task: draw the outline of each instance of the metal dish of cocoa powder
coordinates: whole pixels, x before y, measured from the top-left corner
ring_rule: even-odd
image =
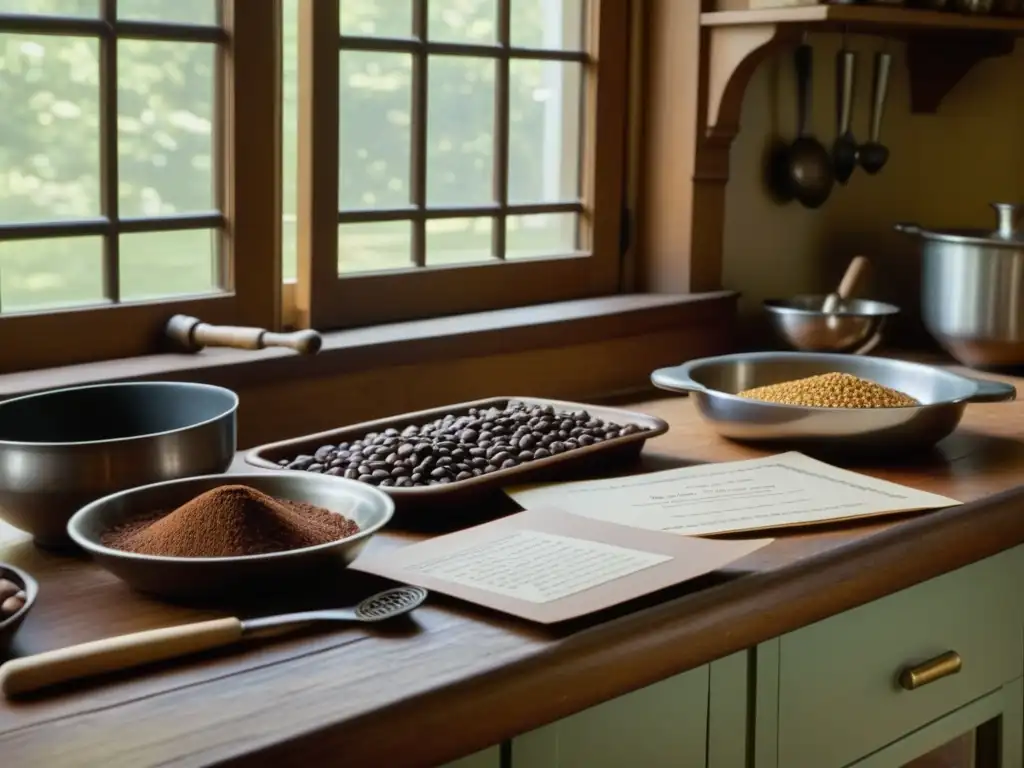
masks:
[[[391,499],[373,486],[306,473],[256,472],[201,476],[151,484],[115,493],[84,506],[68,523],[68,535],[100,565],[138,591],[178,601],[219,603],[271,591],[301,590],[311,585],[326,583],[341,575],[372,537],[390,521],[395,507]],[[344,516],[358,525],[358,533],[339,539],[301,548],[235,556],[197,557],[151,555],[117,549],[103,543],[107,533],[166,510],[173,510],[218,487],[243,485],[277,499],[306,503]]]
[[[246,463],[263,469],[342,477],[374,485],[391,497],[400,511],[443,503],[465,503],[504,487],[528,482],[555,481],[637,457],[645,441],[668,432],[668,424],[659,418],[636,412],[581,403],[524,397],[496,397],[394,416],[260,446],[245,454]],[[352,463],[346,452],[355,443],[367,444],[367,436],[374,455],[364,463]],[[434,464],[417,473],[426,455],[432,456]],[[418,441],[418,431],[428,426],[431,430],[425,439]],[[408,457],[417,461],[408,466]]]

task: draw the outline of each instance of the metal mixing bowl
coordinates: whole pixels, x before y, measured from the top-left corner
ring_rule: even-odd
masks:
[[[26,572],[9,564],[0,563],[0,579],[10,580],[22,588],[26,595],[26,601],[20,610],[4,619],[0,620],[0,656],[6,655],[15,634],[34,604],[38,595],[39,590],[37,582]]]
[[[865,354],[875,347],[881,341],[883,329],[888,318],[900,312],[896,306],[878,301],[851,299],[842,302],[834,314],[826,314],[821,309],[825,295],[804,295],[785,300],[777,299],[764,301],[764,308],[777,335],[791,346],[801,351],[816,352],[835,352]]]
[[[237,395],[229,390],[209,385],[177,382],[143,382],[110,384],[55,390],[0,402],[0,517],[12,525],[32,534],[39,545],[64,547],[70,543],[65,530],[69,519],[82,505],[118,490],[158,481],[226,471],[235,455]]]
[[[257,592],[346,567],[359,554],[371,536],[391,519],[395,506],[389,496],[371,485],[336,477],[294,472],[260,472],[200,477],[157,483],[116,493],[85,506],[73,516],[68,524],[68,535],[103,567],[137,590],[174,599],[201,600]],[[242,484],[277,498],[306,502],[343,514],[357,523],[361,532],[347,538],[312,547],[281,552],[234,557],[202,558],[165,557],[136,554],[103,546],[101,538],[103,534],[124,523],[164,510],[170,511],[205,492],[229,484]]]
[[[701,416],[721,435],[740,441],[785,443],[808,450],[894,452],[931,446],[951,433],[957,426],[968,403],[1014,400],[1017,392],[1012,385],[962,376],[936,367],[892,359],[846,355],[791,352],[760,352],[735,354],[696,360],[679,366],[657,370],[652,375],[652,383],[663,389],[692,393]],[[810,408],[769,403],[740,397],[735,393],[757,387],[831,372],[848,373],[906,393],[922,404],[916,407],[857,409]]]

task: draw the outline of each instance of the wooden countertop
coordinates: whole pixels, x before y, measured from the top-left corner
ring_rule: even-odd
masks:
[[[426,766],[445,762],[585,708],[1024,542],[1024,488],[1013,490],[1024,478],[1024,400],[1014,403],[970,406],[960,430],[929,453],[895,466],[858,467],[862,472],[973,503],[949,509],[877,524],[781,534],[774,543],[736,564],[735,570],[661,593],[622,610],[555,630],[545,630],[434,596],[405,627],[388,631],[338,628],[155,668],[145,673],[84,685],[23,703],[0,702],[0,761],[5,765],[75,766],[252,764],[285,765],[333,764],[342,756],[345,766]],[[15,654],[31,653],[105,636],[208,617],[212,612],[167,605],[137,595],[87,561],[41,552],[21,532],[1,527],[0,559],[24,568],[40,580],[41,596],[16,637]],[[669,420],[671,432],[650,443],[639,468],[654,469],[762,455],[719,439],[703,426],[687,398],[668,398],[634,404],[636,408]],[[351,573],[342,584],[296,602],[339,606],[377,586]],[[390,547],[408,541],[408,534],[391,533],[375,538],[371,546]],[[266,599],[250,613],[270,613],[283,606]],[[256,599],[263,585],[252,585]]]

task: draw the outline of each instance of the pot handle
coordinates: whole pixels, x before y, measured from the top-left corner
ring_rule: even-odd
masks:
[[[913,223],[901,222],[894,224],[894,228],[898,231],[906,235],[917,236],[923,234],[924,231],[920,225]]]
[[[971,377],[962,377],[978,386],[975,394],[967,398],[967,402],[976,403],[988,403],[1012,401],[1016,399],[1016,389],[1013,385],[995,380],[979,379]]]
[[[651,374],[651,381],[657,388],[679,392],[707,392],[706,388],[691,377],[691,372],[696,363],[701,361],[693,361],[681,365],[658,369]]]

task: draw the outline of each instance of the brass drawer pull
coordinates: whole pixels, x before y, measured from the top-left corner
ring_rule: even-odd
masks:
[[[959,673],[962,668],[962,660],[959,654],[954,651],[950,651],[916,666],[907,668],[901,671],[898,678],[899,686],[908,691],[916,689],[945,677]]]

